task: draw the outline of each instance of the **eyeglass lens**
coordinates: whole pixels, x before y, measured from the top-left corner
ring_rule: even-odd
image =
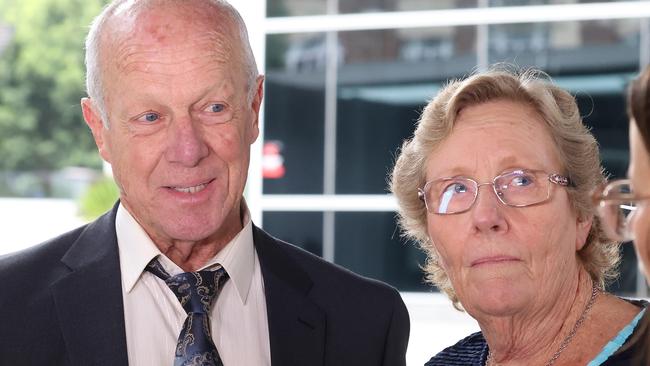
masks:
[[[633,239],[633,234],[630,225],[633,213],[636,209],[636,203],[632,198],[632,191],[628,182],[623,183],[618,183],[610,184],[605,190],[604,194],[609,200],[603,200],[599,206],[599,215],[603,224],[603,228],[610,239],[618,241],[628,241]]]
[[[507,205],[523,207],[545,201],[549,196],[549,190],[550,182],[547,174],[540,172],[522,171],[509,172],[496,177],[492,183],[485,183],[479,184],[471,179],[462,177],[448,178],[430,182],[425,188],[425,200],[430,211],[440,214],[450,214],[463,212],[471,208],[478,195],[478,186],[483,185],[493,185],[494,191],[501,202]]]

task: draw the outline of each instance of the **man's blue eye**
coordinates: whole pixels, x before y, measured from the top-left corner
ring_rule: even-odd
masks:
[[[213,113],[217,113],[222,112],[225,108],[226,107],[222,104],[216,103],[215,104],[211,104],[208,109],[209,111]]]
[[[145,113],[147,114],[143,115],[144,120],[148,122],[154,122],[158,120],[159,118],[159,116],[157,114],[153,113]]]

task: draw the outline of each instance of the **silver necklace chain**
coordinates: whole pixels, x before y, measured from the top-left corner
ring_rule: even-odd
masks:
[[[592,286],[592,291],[591,296],[582,313],[579,319],[578,319],[569,333],[564,339],[560,345],[558,349],[545,365],[546,366],[552,366],[567,347],[581,326],[584,322],[589,311],[593,305],[598,294],[599,290],[594,282]],[[496,365],[493,360],[493,356],[491,351],[489,351],[485,366]]]

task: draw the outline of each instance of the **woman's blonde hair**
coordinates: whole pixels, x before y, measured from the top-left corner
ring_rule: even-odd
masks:
[[[464,108],[496,100],[507,100],[531,106],[544,120],[559,153],[564,169],[573,184],[568,190],[570,201],[579,218],[584,219],[593,218],[593,223],[585,244],[577,254],[579,261],[597,284],[603,289],[607,281],[617,276],[617,266],[620,260],[619,244],[607,241],[591,202],[591,192],[605,180],[600,163],[597,142],[589,130],[583,123],[574,96],[553,84],[547,75],[538,70],[513,71],[512,68],[496,67],[488,71],[476,73],[466,79],[451,81],[427,105],[422,113],[412,138],[404,142],[392,173],[390,187],[398,202],[398,220],[405,237],[416,241],[428,256],[425,268],[427,280],[449,296],[455,307],[460,308],[460,303],[447,275],[440,265],[438,255],[427,234],[427,213],[425,205],[418,197],[417,190],[425,184],[426,161],[439,144],[450,135],[459,112]]]

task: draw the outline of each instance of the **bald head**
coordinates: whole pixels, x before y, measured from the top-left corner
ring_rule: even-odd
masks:
[[[255,93],[255,82],[258,72],[248,39],[246,27],[239,13],[228,2],[221,0],[116,0],[105,7],[92,23],[86,41],[86,85],[88,95],[97,109],[105,125],[108,126],[109,118],[106,107],[106,69],[113,68],[120,72],[128,71],[130,66],[137,66],[135,61],[129,59],[132,38],[139,37],[139,42],[164,47],[166,43],[177,42],[186,36],[203,40],[202,44],[206,49],[206,57],[214,56],[216,61],[228,61],[239,66],[250,98]]]

